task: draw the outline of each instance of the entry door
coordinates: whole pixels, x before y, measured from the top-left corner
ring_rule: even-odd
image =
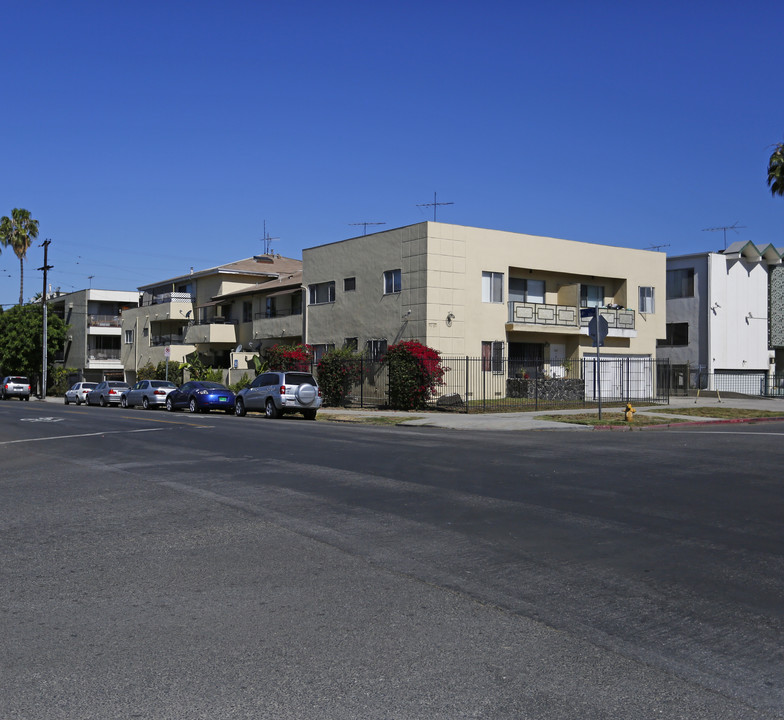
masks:
[[[549,358],[551,374],[554,377],[563,377],[565,374],[564,364],[565,358],[565,344],[557,343],[550,343],[550,349]]]

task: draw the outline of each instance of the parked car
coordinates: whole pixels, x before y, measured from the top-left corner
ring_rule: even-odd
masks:
[[[87,405],[99,405],[102,407],[109,405],[120,405],[122,394],[130,390],[129,385],[123,381],[103,381],[87,394],[86,399]]]
[[[28,378],[23,376],[8,376],[3,379],[0,394],[2,400],[6,400],[11,397],[17,397],[21,400],[29,401],[31,393],[31,384]]]
[[[70,389],[66,391],[64,398],[64,402],[67,406],[71,401],[78,405],[86,401],[86,397],[89,392],[96,388],[98,383],[94,382],[76,382]]]
[[[321,393],[316,381],[310,372],[268,372],[258,376],[249,386],[239,391],[236,401],[235,412],[237,416],[244,416],[247,410],[263,410],[268,418],[276,418],[285,413],[301,412],[307,420],[315,420],[318,408],[322,405]]]
[[[188,408],[192,413],[199,412],[208,412],[213,409],[219,409],[233,414],[235,406],[235,396],[233,392],[220,383],[208,381],[189,381],[171,392],[166,398],[166,410],[172,411],[182,408]]]
[[[123,408],[132,407],[137,405],[141,405],[146,409],[159,406],[165,406],[167,395],[178,387],[172,382],[163,380],[140,380],[128,391],[122,394],[120,403]]]

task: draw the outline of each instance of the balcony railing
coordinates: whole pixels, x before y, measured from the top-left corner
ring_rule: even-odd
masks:
[[[145,306],[172,303],[193,303],[193,297],[190,293],[174,292],[169,292],[153,296],[153,297],[142,304]]]
[[[514,324],[544,326],[569,327],[587,327],[591,318],[580,318],[580,308],[576,306],[569,306],[545,303],[534,303],[511,301],[507,304],[509,308],[509,322]],[[635,330],[635,311],[624,308],[601,307],[599,311],[600,315],[606,319],[610,329],[627,330]]]
[[[119,349],[96,349],[90,348],[88,351],[88,359],[101,361],[108,360],[120,360],[121,352]]]
[[[288,309],[278,310],[268,310],[264,312],[258,312],[254,314],[254,320],[267,319],[283,317],[288,317],[294,315],[302,315],[302,308],[292,310]]]
[[[121,319],[119,315],[88,315],[88,325],[92,327],[121,327]]]
[[[168,334],[166,335],[155,335],[151,337],[151,346],[164,346],[174,344],[184,344],[185,334]]]

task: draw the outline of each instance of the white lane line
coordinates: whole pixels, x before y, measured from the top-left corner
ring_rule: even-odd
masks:
[[[0,445],[4,445],[22,443],[43,441],[63,439],[98,436],[116,434],[123,434],[147,432],[160,431],[165,428],[148,428],[146,429],[140,429],[124,431],[106,431],[91,433],[76,434],[56,436],[33,438],[5,441],[0,441]]]

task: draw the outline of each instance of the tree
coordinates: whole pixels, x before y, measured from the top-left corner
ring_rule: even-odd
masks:
[[[38,221],[32,218],[30,211],[20,208],[13,208],[11,217],[3,216],[0,220],[0,243],[5,247],[11,246],[14,252],[20,261],[20,291],[19,304],[23,305],[23,264],[27,251],[32,244],[32,240],[38,237]]]
[[[0,314],[0,374],[18,373],[30,377],[40,377],[41,371],[42,353],[42,305],[38,304],[18,305]],[[67,326],[63,320],[50,310],[47,321],[47,356],[51,359],[63,349]]]
[[[784,143],[780,143],[775,146],[775,150],[770,156],[768,168],[767,183],[771,191],[772,195],[784,196]]]

